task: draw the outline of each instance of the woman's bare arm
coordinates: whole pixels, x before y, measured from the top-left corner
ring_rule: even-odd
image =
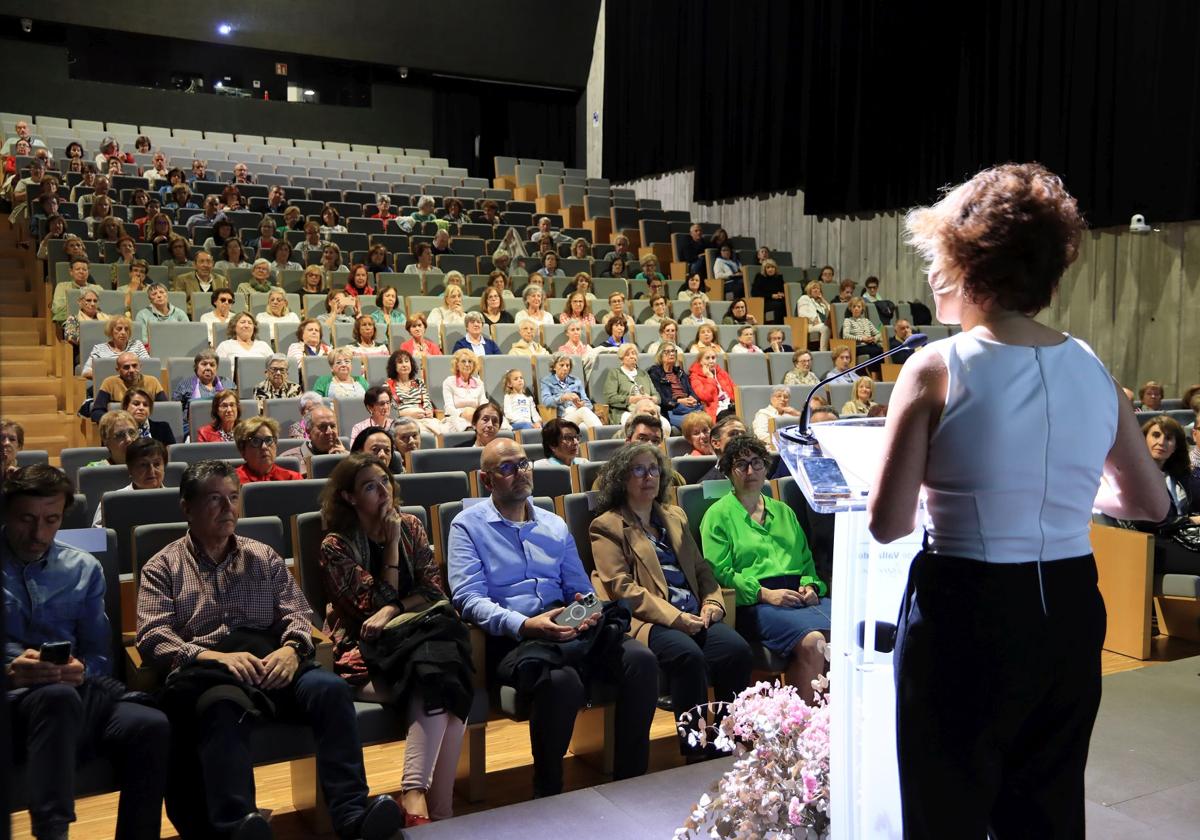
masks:
[[[1151,456],[1131,405],[1121,388],[1114,381],[1118,402],[1118,423],[1115,441],[1104,465],[1104,481],[1094,503],[1094,508],[1114,518],[1154,522],[1158,522],[1165,518],[1170,508],[1170,502],[1163,474]]]
[[[889,404],[882,463],[868,498],[869,529],[877,541],[887,543],[908,535],[915,527],[919,493],[924,478],[930,439],[944,407],[949,374],[941,356],[934,351],[914,354],[902,368]]]

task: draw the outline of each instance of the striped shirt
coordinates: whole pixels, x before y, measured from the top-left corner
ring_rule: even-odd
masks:
[[[206,556],[189,534],[163,548],[141,569],[137,605],[137,649],[148,662],[166,670],[188,664],[204,651],[215,649],[233,629],[278,629],[280,646],[293,640],[298,643],[301,656],[312,654],[312,611],[281,557],[268,545],[236,535],[226,556],[217,562]]]

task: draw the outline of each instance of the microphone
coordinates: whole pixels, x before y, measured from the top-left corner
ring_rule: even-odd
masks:
[[[922,346],[928,342],[928,335],[921,333],[915,333],[901,343],[844,371],[838,371],[829,375],[812,387],[805,399],[805,403],[798,423],[795,428],[785,428],[778,433],[794,442],[806,445],[815,445],[816,441],[811,432],[809,420],[811,399],[819,389],[843,376],[866,368],[904,349],[911,350]]]

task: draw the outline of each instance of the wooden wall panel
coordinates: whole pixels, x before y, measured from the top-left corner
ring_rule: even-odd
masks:
[[[1119,381],[1134,388],[1151,377],[1163,381],[1168,398],[1179,396],[1184,388],[1200,380],[1200,221],[1163,225],[1161,230],[1147,235],[1131,234],[1121,227],[1086,232],[1079,258],[1066,275],[1058,297],[1040,319],[1089,343]],[[924,263],[903,240],[903,212],[882,213],[868,218],[820,218],[805,214],[803,193],[744,198],[718,204],[701,205],[692,202],[693,173],[684,171],[630,183],[640,197],[661,199],[665,208],[690,211],[694,219],[721,223],[733,235],[751,236],[772,249],[790,250],[796,266],[834,265],[839,275],[861,281],[873,273],[881,278],[883,293],[893,300],[930,300]]]

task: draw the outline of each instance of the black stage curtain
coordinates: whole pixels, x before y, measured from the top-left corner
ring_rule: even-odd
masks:
[[[568,167],[578,167],[576,141],[576,110],[579,94],[494,84],[439,83],[434,93],[433,120],[433,153],[448,159],[451,166],[466,167],[473,176],[494,178],[494,157],[498,155],[561,161]]]
[[[807,212],[818,215],[869,213],[931,202],[940,188],[997,162],[1038,160],[1062,175],[1094,227],[1126,223],[1133,212],[1144,212],[1152,222],[1200,218],[1200,3],[1188,0],[1131,3],[1124,0],[988,0],[951,4],[929,0],[901,3],[872,0],[606,0],[604,173],[616,182],[689,167],[695,170],[695,200],[706,201],[803,188]]]

